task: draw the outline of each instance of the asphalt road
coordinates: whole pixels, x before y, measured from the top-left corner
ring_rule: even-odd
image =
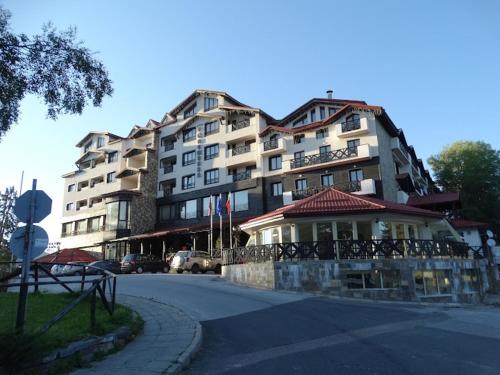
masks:
[[[143,274],[143,275],[120,275],[118,282],[119,293],[156,299],[177,306],[202,323],[204,336],[202,348],[185,374],[355,374],[500,374],[500,309],[483,307],[453,308],[429,307],[412,304],[382,303],[334,299],[303,294],[260,290],[232,285],[214,275]]]

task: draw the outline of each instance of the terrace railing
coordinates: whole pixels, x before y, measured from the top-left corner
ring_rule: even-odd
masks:
[[[390,239],[382,239],[378,240],[347,240],[281,243],[262,245],[256,245],[223,250],[223,265],[239,264],[251,262],[309,260],[314,259],[318,260],[379,259],[392,259],[415,258],[426,259],[441,258],[482,259],[486,256],[483,250],[471,248],[467,243],[455,241],[443,240]]]
[[[292,159],[290,162],[290,168],[293,169],[308,166],[329,162],[349,158],[358,155],[357,147],[350,147],[348,148],[340,149],[307,156],[300,158]]]
[[[277,142],[280,140],[276,139],[272,139],[274,140],[265,141],[264,144],[263,149],[264,147],[264,151],[266,151],[278,148],[279,143]]]
[[[347,121],[342,123],[341,125],[341,129],[343,133],[346,132],[359,129],[361,128],[360,120],[350,120],[352,121]]]

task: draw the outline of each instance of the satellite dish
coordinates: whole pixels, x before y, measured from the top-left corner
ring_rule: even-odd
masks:
[[[497,242],[493,239],[491,238],[490,237],[487,241],[488,246],[493,247],[495,247],[496,243]]]
[[[493,232],[491,230],[487,230],[486,233],[489,238],[493,238],[494,236]]]

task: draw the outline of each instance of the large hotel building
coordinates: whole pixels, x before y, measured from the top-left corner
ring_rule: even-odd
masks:
[[[330,90],[325,98],[314,98],[279,120],[260,109],[243,104],[223,91],[196,90],[164,116],[160,123],[150,121],[145,128],[137,128],[124,138],[107,133],[91,133],[76,145],[81,149],[76,171],[65,175],[65,187],[62,238],[64,247],[101,247],[106,257],[117,258],[128,252],[148,251],[161,255],[168,251],[189,247],[204,250],[208,248],[210,221],[208,208],[210,197],[231,194],[234,243],[246,241],[246,235],[238,230],[238,224],[316,193],[326,187],[405,204],[409,197],[429,195],[433,190],[432,179],[412,147],[408,145],[402,130],[396,127],[384,109],[358,100],[334,99]],[[229,246],[229,217],[223,216],[223,246]],[[214,217],[214,246],[220,246],[218,217]]]

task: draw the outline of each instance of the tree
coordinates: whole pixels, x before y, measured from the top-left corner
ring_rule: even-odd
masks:
[[[6,245],[8,237],[14,232],[17,226],[18,221],[16,217],[13,212],[13,209],[17,195],[17,194],[13,186],[5,189],[4,193],[0,195],[0,245]]]
[[[486,222],[492,225],[497,234],[500,233],[500,151],[494,149],[488,144],[483,142],[459,141],[443,149],[440,154],[431,157],[428,161],[432,168],[438,185],[445,191],[456,191],[460,192],[463,216],[468,219]]]
[[[26,94],[33,94],[42,98],[48,109],[47,114],[48,118],[56,119],[59,114],[81,114],[85,106],[91,101],[94,106],[100,106],[104,97],[113,94],[112,83],[103,64],[94,58],[93,53],[76,40],[76,28],[71,28],[59,33],[51,23],[44,26],[40,35],[28,36],[24,34],[16,34],[11,31],[9,23],[11,15],[9,11],[0,6],[0,139],[18,119],[20,103]]]

